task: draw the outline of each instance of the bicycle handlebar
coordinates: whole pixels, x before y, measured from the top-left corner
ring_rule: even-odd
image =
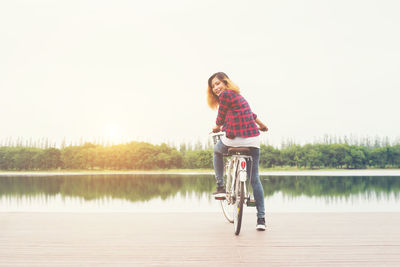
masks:
[[[224,132],[219,132],[215,133],[211,132],[209,135],[212,137],[214,145],[216,145],[218,141],[219,141],[221,136],[225,134]]]

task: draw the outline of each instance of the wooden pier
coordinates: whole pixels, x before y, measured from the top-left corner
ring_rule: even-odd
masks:
[[[233,235],[233,226],[225,221],[221,213],[12,213],[2,212],[0,216],[0,266],[229,266],[400,266],[400,213],[275,213],[267,214],[267,231],[258,233],[255,229],[256,216],[252,213],[245,214],[242,230],[239,236]]]

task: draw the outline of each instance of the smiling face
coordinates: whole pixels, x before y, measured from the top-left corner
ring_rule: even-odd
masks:
[[[216,77],[212,79],[211,84],[213,93],[218,96],[224,91],[228,88],[227,87],[225,83],[217,78],[218,77]]]

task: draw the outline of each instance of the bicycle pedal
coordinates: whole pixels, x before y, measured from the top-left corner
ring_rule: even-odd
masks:
[[[246,203],[248,207],[255,207],[256,205],[256,203],[254,199],[248,199]]]

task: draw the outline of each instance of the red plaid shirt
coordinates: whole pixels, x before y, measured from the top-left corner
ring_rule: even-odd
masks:
[[[252,112],[248,103],[241,95],[231,90],[225,90],[220,94],[219,99],[219,104],[218,115],[216,121],[216,125],[223,125],[222,130],[226,132],[226,136],[231,139],[238,137],[252,137],[260,135],[258,128],[255,122],[257,116]]]

